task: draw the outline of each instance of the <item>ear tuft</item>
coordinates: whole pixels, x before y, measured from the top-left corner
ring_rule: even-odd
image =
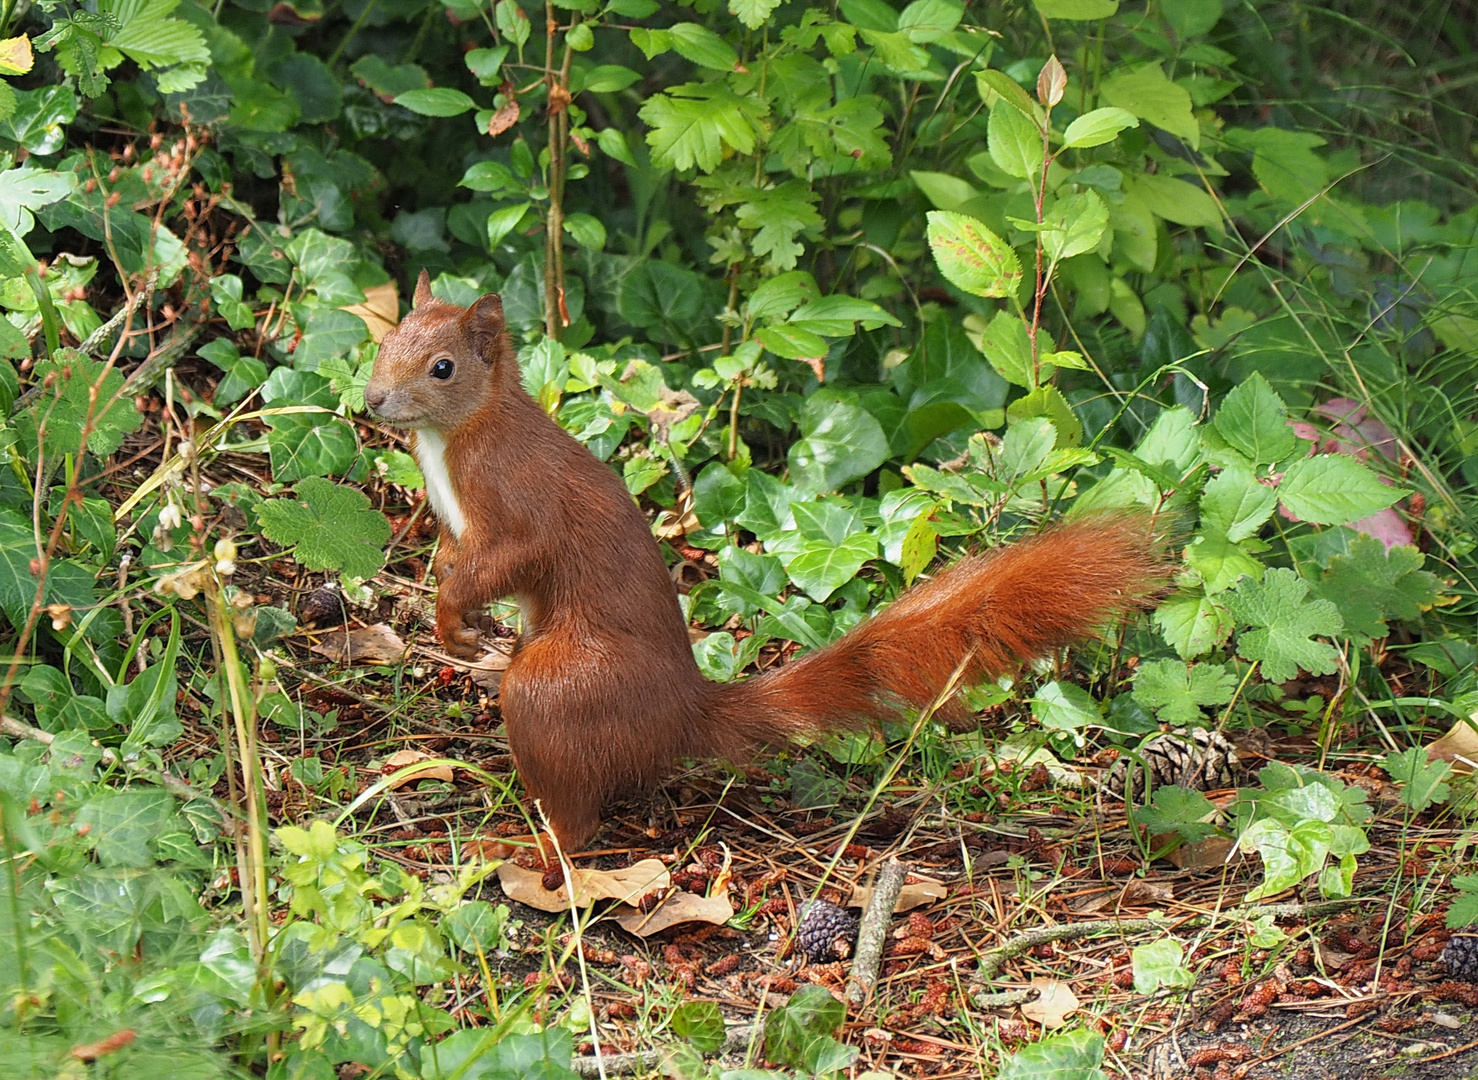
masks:
[[[428,270],[423,269],[418,277],[413,296],[412,307],[418,308],[432,302],[433,298]]]

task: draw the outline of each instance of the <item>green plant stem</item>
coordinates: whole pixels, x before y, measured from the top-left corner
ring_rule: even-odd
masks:
[[[327,60],[327,66],[332,67],[337,64],[345,50],[375,9],[380,0],[368,0],[364,8],[345,34]]]

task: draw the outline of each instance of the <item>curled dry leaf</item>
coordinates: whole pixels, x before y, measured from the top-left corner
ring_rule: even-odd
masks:
[[[358,316],[364,321],[374,342],[378,344],[388,332],[397,325],[399,314],[398,286],[393,281],[363,289],[366,298],[363,303],[344,306],[342,310]]]
[[[358,628],[341,633],[337,632],[328,635],[320,644],[313,646],[312,651],[340,664],[362,663],[380,665],[394,665],[404,660],[408,652],[406,644],[388,624],[380,623],[372,626]]]
[[[1038,998],[1021,1005],[1021,1012],[1028,1019],[1050,1029],[1063,1026],[1066,1016],[1078,1009],[1080,1004],[1068,983],[1051,979],[1035,978],[1030,984],[1030,988],[1038,990]]]
[[[422,751],[411,749],[402,749],[386,759],[382,767],[382,773],[389,775],[403,769],[411,768],[422,762],[436,761],[441,763],[417,769],[401,778],[391,785],[392,790],[396,790],[416,781],[428,778],[451,782],[454,778],[452,768],[439,759]]]
[[[643,912],[636,908],[622,906],[613,913],[616,922],[630,933],[646,938],[679,923],[700,922],[722,925],[735,915],[726,889],[720,893],[705,897],[684,891],[671,893],[652,912]]]
[[[520,117],[521,109],[516,97],[516,89],[511,81],[505,79],[498,91],[505,101],[491,116],[488,127],[488,134],[495,137],[508,130]]]
[[[1173,885],[1140,879],[1127,882],[1117,901],[1121,907],[1147,907],[1173,900]]]
[[[613,899],[635,906],[645,894],[670,887],[671,879],[668,870],[658,859],[645,859],[629,867],[610,870],[576,869],[570,874],[575,887],[575,896],[572,904],[566,884],[553,891],[543,888],[543,871],[523,868],[509,861],[501,864],[497,871],[500,883],[509,898],[547,912],[559,912],[570,910],[572,906],[587,907],[598,900]]]
[[[1247,856],[1235,850],[1235,842],[1228,837],[1211,836],[1194,843],[1185,843],[1173,849],[1164,858],[1178,869],[1209,869],[1223,866],[1230,861],[1240,861]],[[1162,849],[1174,840],[1173,834],[1151,837],[1151,846]]]
[[[484,654],[474,661],[468,662],[454,657],[437,655],[453,668],[470,676],[473,682],[491,695],[498,691],[503,673],[511,663],[512,644],[503,640],[490,646]]]
[[[1451,763],[1454,773],[1471,773],[1478,765],[1478,711],[1465,720],[1459,720],[1442,736],[1427,745],[1428,761],[1442,760]]]
[[[947,896],[947,890],[943,883],[928,879],[919,879],[904,884],[894,907],[894,913],[904,912],[942,900]],[[873,892],[873,886],[856,886],[846,906],[866,909]]]

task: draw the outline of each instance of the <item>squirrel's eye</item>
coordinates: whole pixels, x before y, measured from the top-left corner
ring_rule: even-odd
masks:
[[[434,378],[441,380],[450,378],[454,370],[454,364],[452,360],[445,358],[436,360],[430,369],[430,375]]]

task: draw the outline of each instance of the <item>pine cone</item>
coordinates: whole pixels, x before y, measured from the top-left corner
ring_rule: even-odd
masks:
[[[806,903],[802,908],[797,933],[797,945],[810,962],[817,962],[831,958],[845,958],[849,956],[858,928],[858,920],[840,907],[827,901],[818,899]]]
[[[1146,767],[1152,788],[1171,785],[1202,791],[1230,785],[1238,758],[1234,745],[1220,733],[1204,729],[1197,729],[1187,732],[1169,732],[1150,739],[1136,752],[1143,763],[1126,753],[1115,762],[1105,779],[1102,791],[1115,798],[1124,799],[1127,791],[1130,798],[1136,798],[1143,792]]]
[[[1444,947],[1442,957],[1447,966],[1449,974],[1453,979],[1478,983],[1478,927],[1470,927],[1468,931],[1455,934]]]

